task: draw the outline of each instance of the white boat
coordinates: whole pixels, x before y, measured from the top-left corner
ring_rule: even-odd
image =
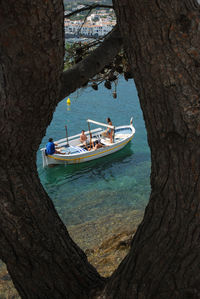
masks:
[[[120,126],[117,127],[91,120],[87,119],[89,130],[85,134],[90,142],[90,145],[94,143],[97,140],[104,146],[98,149],[91,148],[90,150],[86,149],[84,145],[80,142],[80,134],[75,135],[68,138],[68,137],[55,141],[58,145],[62,154],[56,153],[52,155],[46,155],[45,147],[41,149],[43,162],[43,167],[54,164],[65,164],[63,165],[71,164],[82,163],[109,155],[120,150],[126,146],[130,142],[133,137],[135,133],[135,129],[132,123],[132,118],[130,122],[130,125]],[[102,127],[106,127],[112,129],[114,133],[112,143],[110,139],[102,134],[106,130],[102,128]],[[102,126],[98,128],[90,131],[90,123],[100,126]]]

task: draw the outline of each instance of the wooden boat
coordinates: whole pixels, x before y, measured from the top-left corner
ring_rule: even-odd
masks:
[[[81,143],[80,138],[80,134],[75,135],[68,138],[68,137],[55,141],[58,145],[62,154],[56,153],[52,155],[46,155],[45,148],[41,148],[43,163],[43,167],[54,164],[65,164],[63,165],[71,164],[82,163],[109,155],[120,150],[126,146],[130,142],[133,137],[135,133],[135,129],[133,126],[131,118],[130,125],[120,126],[117,127],[91,120],[87,119],[89,130],[85,134],[90,144],[88,144],[89,150]],[[112,142],[107,136],[104,136],[103,132],[106,130],[101,127],[104,127],[112,129],[114,133]],[[96,140],[104,146],[95,150],[92,146]],[[90,123],[101,126],[98,129],[90,130]]]

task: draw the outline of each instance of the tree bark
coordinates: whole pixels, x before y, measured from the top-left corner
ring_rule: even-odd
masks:
[[[199,97],[200,75],[200,54],[199,50],[200,30],[200,17],[199,6],[196,1],[181,1],[177,0],[165,1],[159,0],[155,1],[115,0],[114,4],[132,72],[135,80],[146,125],[152,161],[151,184],[152,190],[149,203],[146,209],[144,218],[133,240],[130,253],[124,260],[111,278],[100,298],[196,298],[200,296],[200,250],[200,166],[200,102]]]
[[[63,32],[63,1],[32,1],[28,4],[25,0],[14,1],[9,1],[9,5],[5,1],[1,3],[0,16],[0,130],[0,151],[1,155],[0,174],[0,192],[1,196],[0,205],[0,257],[6,264],[15,286],[22,298],[88,298],[89,294],[103,286],[104,280],[88,262],[85,254],[71,239],[64,225],[60,219],[51,201],[42,186],[38,177],[35,161],[38,148],[47,126],[50,122],[59,98],[60,93],[64,51]]]
[[[87,258],[83,251],[72,241],[64,225],[58,216],[51,201],[42,187],[36,173],[36,169],[31,164],[27,167],[16,162],[14,166],[7,165],[6,169],[0,168],[1,182],[2,182],[0,190],[1,195],[0,208],[0,217],[1,221],[0,236],[0,254],[1,258],[6,264],[15,286],[22,298],[88,298],[88,294],[102,286],[104,282],[93,267],[88,263]]]

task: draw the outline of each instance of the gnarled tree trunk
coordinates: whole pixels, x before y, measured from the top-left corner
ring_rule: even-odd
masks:
[[[27,1],[12,1],[1,3],[0,16],[1,29],[0,36],[0,150],[1,155],[0,174],[0,223],[0,257],[6,264],[14,283],[22,298],[87,298],[94,288],[98,289],[104,282],[94,268],[89,264],[85,255],[71,239],[64,225],[57,214],[51,201],[41,185],[37,174],[36,163],[36,153],[47,126],[50,122],[60,95],[64,51],[63,34],[63,6],[62,1],[31,1],[28,5]]]
[[[196,1],[162,0],[155,1],[115,0],[115,8],[118,17],[121,33],[124,38],[131,68],[138,91],[146,125],[152,160],[151,184],[152,188],[149,205],[146,209],[144,218],[134,238],[130,252],[113,275],[104,292],[105,298],[197,298],[200,294],[200,253],[199,249],[200,243],[200,98],[199,88],[200,84],[200,53],[199,49],[200,33],[200,17],[199,6]]]

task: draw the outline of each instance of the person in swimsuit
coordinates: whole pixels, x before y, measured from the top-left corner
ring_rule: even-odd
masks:
[[[80,137],[81,144],[82,142],[85,146],[87,143],[87,135],[86,137],[85,132],[83,129],[80,136]]]
[[[109,139],[110,137],[110,142],[113,143],[113,129],[109,128],[108,127],[106,131],[106,135]],[[112,122],[110,118],[108,116],[107,121],[108,125],[111,125],[112,127]]]
[[[106,147],[97,140],[95,142],[94,150],[96,150],[103,147]]]
[[[96,150],[100,148],[104,147],[106,146],[102,144],[97,140],[96,139],[92,146],[88,148],[88,151],[93,150],[91,149]]]

